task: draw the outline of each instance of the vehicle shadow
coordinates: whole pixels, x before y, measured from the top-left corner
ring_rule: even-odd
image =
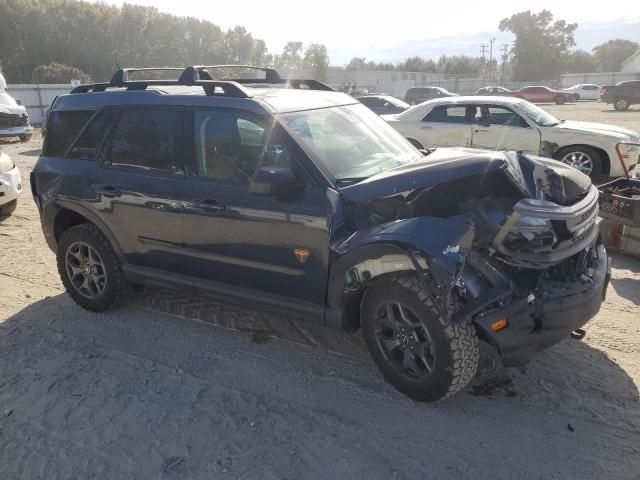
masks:
[[[640,305],[640,258],[636,258],[618,253],[615,253],[611,255],[613,263],[619,274],[611,278],[611,284],[617,295],[626,299],[632,302],[636,305]],[[628,276],[623,274],[625,269],[631,274]]]
[[[20,152],[20,154],[18,155],[24,156],[37,157],[40,155],[41,151],[42,150],[38,148],[38,149],[29,150],[29,151]]]
[[[637,387],[624,369],[605,354],[582,341],[567,340],[539,355],[526,369],[495,369],[480,382],[476,380],[465,392],[439,404],[418,404],[407,400],[384,383],[366,354],[354,345],[351,356],[334,353],[341,348],[325,344],[327,338],[353,344],[353,335],[300,323],[307,336],[321,341],[309,346],[287,337],[283,319],[270,319],[258,312],[244,312],[220,305],[208,306],[220,318],[229,317],[242,333],[149,310],[147,300],[100,315],[81,310],[64,294],[37,301],[0,323],[0,351],[4,352],[0,373],[0,397],[5,408],[13,408],[22,425],[47,425],[56,438],[73,438],[75,442],[95,444],[96,438],[115,444],[144,463],[153,441],[174,442],[176,427],[189,444],[190,462],[211,450],[211,440],[233,434],[244,421],[249,436],[240,441],[249,448],[266,449],[266,458],[281,446],[271,436],[277,420],[268,413],[283,408],[287,427],[306,449],[313,450],[311,442],[329,439],[357,459],[364,448],[366,462],[375,462],[376,455],[390,455],[396,449],[408,458],[423,458],[423,469],[454,465],[453,478],[469,477],[474,468],[487,468],[479,478],[523,478],[528,471],[547,479],[552,472],[562,478],[588,478],[592,468],[615,472],[608,478],[630,478],[634,471],[633,449],[640,437],[640,405]],[[101,411],[108,419],[109,431],[125,432],[119,439],[107,438],[101,426],[89,427]],[[168,424],[169,432],[147,422],[155,414],[166,422],[196,416],[204,421]],[[259,337],[251,333],[252,316],[282,337]],[[272,427],[256,430],[249,427],[247,419],[261,409]],[[580,463],[566,462],[572,438],[580,438]],[[31,438],[28,434],[11,436],[15,451],[28,451]],[[538,457],[520,453],[532,444],[548,465],[540,466]],[[55,417],[62,404],[70,410],[74,422]],[[490,461],[495,445],[501,445],[502,462]],[[4,433],[13,435],[12,420],[5,411]],[[146,404],[150,414],[132,415],[132,408]],[[81,409],[75,410],[74,397],[81,399]],[[190,309],[204,300],[191,298]],[[369,478],[391,478],[390,472]],[[516,463],[522,475],[513,476]],[[48,452],[49,459],[57,457],[56,452]],[[611,452],[601,452],[604,443]],[[106,393],[101,383],[109,382]],[[390,457],[390,463],[404,463]]]

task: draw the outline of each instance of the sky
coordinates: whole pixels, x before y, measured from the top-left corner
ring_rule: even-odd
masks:
[[[580,23],[576,35],[577,47],[588,50],[602,41],[619,37],[640,42],[640,10],[634,9],[632,0],[609,0],[605,3],[580,0],[482,0],[451,2],[434,0],[379,2],[328,0],[313,2],[282,0],[245,0],[238,2],[199,0],[130,0],[126,2],[156,7],[161,11],[183,16],[190,16],[211,21],[226,30],[241,24],[255,37],[264,39],[270,52],[279,53],[288,40],[321,43],[327,46],[332,65],[345,65],[353,56],[362,56],[375,61],[398,61],[413,55],[436,58],[443,54],[480,55],[480,43],[488,43],[491,38],[496,38],[495,47],[512,42],[512,35],[498,31],[498,25],[501,19],[522,11],[548,9],[559,19]],[[104,3],[122,5],[120,0],[99,0]]]

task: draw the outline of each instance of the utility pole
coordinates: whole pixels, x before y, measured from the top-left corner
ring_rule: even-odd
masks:
[[[491,39],[490,38],[489,53],[489,82],[493,81],[492,80],[492,70],[493,50],[493,45],[496,39],[495,37]]]
[[[486,48],[489,46],[485,44],[482,44],[480,45],[481,51],[482,65],[483,73],[486,68],[485,57]]]
[[[504,80],[505,64],[508,57],[507,51],[510,45],[508,44],[502,44],[501,48],[502,52],[502,56],[501,75],[501,84],[504,84]]]

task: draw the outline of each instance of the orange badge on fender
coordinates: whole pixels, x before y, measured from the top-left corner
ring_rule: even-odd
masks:
[[[294,249],[293,253],[297,258],[301,264],[304,264],[307,260],[310,254],[309,250],[305,249]]]

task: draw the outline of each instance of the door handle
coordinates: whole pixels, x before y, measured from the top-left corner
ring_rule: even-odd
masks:
[[[477,133],[480,132],[489,132],[489,130],[487,129],[477,129],[473,130]]]
[[[422,129],[431,129],[434,127],[430,126],[425,126],[423,125],[419,127]]]
[[[214,199],[207,199],[209,198],[196,202],[195,206],[199,208],[205,209],[211,211],[223,211],[226,209],[226,205],[222,204],[218,202]]]
[[[118,188],[111,185],[95,185],[91,187],[95,193],[103,195],[109,197],[117,197],[121,195],[121,191]]]

